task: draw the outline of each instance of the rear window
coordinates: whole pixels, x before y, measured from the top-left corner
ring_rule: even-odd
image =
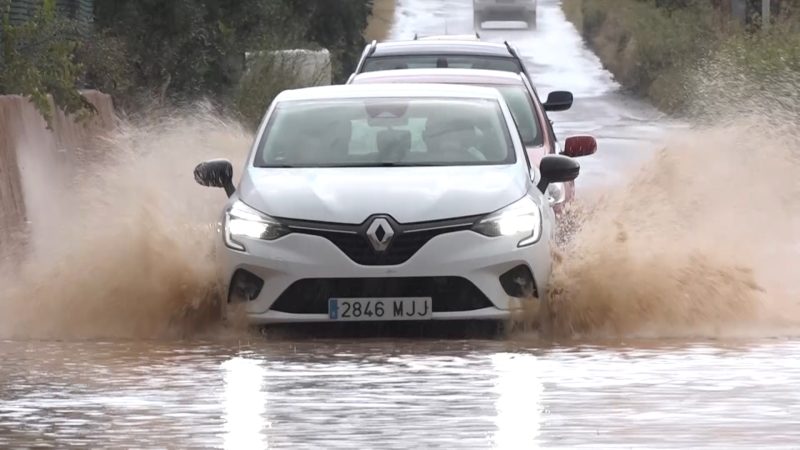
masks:
[[[362,71],[367,72],[389,70],[423,68],[459,68],[493,70],[520,73],[522,68],[516,59],[509,57],[501,57],[474,55],[394,55],[396,56],[369,57],[365,62]]]
[[[281,102],[276,108],[259,143],[255,161],[256,167],[372,167],[395,166],[445,166],[511,164],[516,162],[513,144],[499,102],[488,99],[417,98],[370,98]]]

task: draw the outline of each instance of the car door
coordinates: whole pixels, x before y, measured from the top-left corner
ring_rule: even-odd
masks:
[[[538,96],[536,91],[525,75],[520,75],[538,111],[541,118],[541,126],[545,134],[545,142],[546,154],[557,154],[561,153],[560,146],[553,128],[553,123],[548,117],[544,107]],[[564,183],[565,193],[565,202],[571,201],[575,196],[575,185],[574,181]],[[560,205],[557,209],[560,211],[562,207]]]
[[[521,74],[520,76],[538,112],[537,116],[541,118],[540,123],[541,128],[545,134],[545,146],[548,154],[555,154],[558,141],[553,128],[552,123],[547,114],[537,92],[525,75]]]

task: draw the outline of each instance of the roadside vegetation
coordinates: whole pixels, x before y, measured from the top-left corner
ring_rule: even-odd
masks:
[[[696,113],[716,96],[729,95],[732,88],[738,95],[758,95],[765,91],[785,90],[787,94],[797,96],[797,87],[779,86],[781,80],[796,79],[800,71],[800,0],[773,0],[773,13],[767,28],[762,27],[759,1],[750,1],[744,17],[737,18],[724,8],[726,0],[564,0],[563,7],[567,18],[573,23],[605,65],[625,88],[647,97],[664,111],[681,114]]]
[[[48,124],[52,118],[52,101],[67,113],[86,113],[93,112],[93,106],[75,90],[84,73],[83,67],[75,58],[81,38],[80,29],[77,22],[60,18],[57,13],[54,0],[46,0],[31,19],[19,25],[11,25],[9,14],[10,0],[0,0],[3,12],[0,39],[3,48],[0,54],[0,94],[21,94],[29,97],[31,101],[42,113]]]
[[[261,114],[273,95],[298,77],[286,67],[268,70],[270,77],[246,77],[245,53],[293,48],[326,49],[330,52],[333,81],[341,81],[349,75],[365,44],[363,34],[372,6],[372,0],[170,0],[93,0],[94,22],[81,21],[62,13],[55,0],[42,0],[31,18],[21,23],[12,23],[10,13],[13,0],[0,0],[2,19],[0,63],[0,94],[20,94],[30,98],[46,118],[51,118],[54,107],[76,115],[90,114],[93,108],[79,93],[79,89],[97,89],[112,95],[117,106],[134,113],[153,104],[180,104],[209,98],[217,107],[240,114],[250,123],[255,122],[254,113]],[[249,99],[244,108],[237,99]]]

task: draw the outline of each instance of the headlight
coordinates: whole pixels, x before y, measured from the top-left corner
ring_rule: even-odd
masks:
[[[241,251],[245,250],[244,244],[236,238],[243,238],[268,240],[275,240],[290,233],[290,230],[275,219],[268,216],[250,207],[242,202],[237,200],[225,214],[225,244],[230,248]]]
[[[551,183],[548,187],[546,191],[546,195],[550,204],[554,206],[564,203],[566,199],[566,188],[565,183],[559,182],[557,183]]]
[[[540,239],[542,232],[542,217],[540,208],[530,197],[526,197],[480,220],[472,229],[477,232],[489,237],[521,235],[522,239],[518,243],[519,247],[533,244]]]

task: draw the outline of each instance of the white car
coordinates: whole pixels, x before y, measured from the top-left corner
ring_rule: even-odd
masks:
[[[373,84],[318,87],[283,92],[273,101],[261,123],[237,189],[233,184],[231,163],[221,159],[198,164],[194,176],[201,185],[224,187],[229,197],[223,213],[218,255],[228,295],[226,308],[239,307],[253,325],[289,322],[440,320],[469,319],[504,320],[526,303],[545,295],[551,268],[551,242],[554,232],[554,213],[543,193],[551,182],[571,181],[578,176],[579,164],[567,156],[545,155],[538,168],[530,164],[508,106],[496,89],[470,86],[426,84]]]

